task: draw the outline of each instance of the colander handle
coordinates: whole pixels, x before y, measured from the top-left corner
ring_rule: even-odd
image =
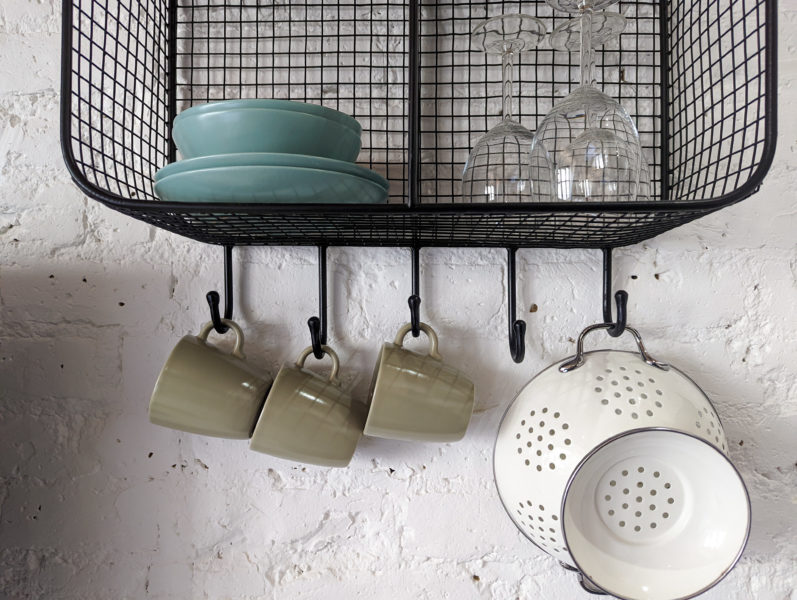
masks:
[[[583,575],[580,571],[578,574],[578,579],[579,583],[584,590],[589,593],[595,595],[609,595],[605,591],[592,582],[590,579]]]
[[[573,370],[583,365],[585,361],[584,352],[584,338],[591,332],[600,329],[608,330],[614,325],[610,323],[592,325],[584,329],[579,336],[577,342],[577,349],[576,356],[572,359],[560,365],[559,372],[566,373]],[[658,361],[648,354],[646,350],[640,335],[636,329],[626,326],[624,331],[629,333],[633,336],[642,359],[649,365],[665,371],[669,370],[669,364]]]

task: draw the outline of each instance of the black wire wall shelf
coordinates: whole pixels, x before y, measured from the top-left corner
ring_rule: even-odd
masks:
[[[599,51],[597,69],[602,88],[626,107],[636,123],[650,167],[654,201],[618,203],[462,203],[459,176],[473,142],[499,118],[501,65],[470,48],[470,30],[482,19],[509,11],[539,16],[551,29],[569,15],[554,13],[544,2],[380,1],[342,0],[334,4],[315,0],[266,5],[258,0],[66,0],[63,5],[62,103],[62,145],[67,166],[79,187],[91,198],[132,217],[198,241],[222,245],[310,245],[610,248],[637,243],[749,197],[757,191],[773,159],[776,134],[776,5],[774,0],[672,0],[621,0],[618,5],[629,25],[619,40]],[[176,158],[169,127],[178,112],[195,104],[221,99],[259,97],[316,102],[351,114],[363,124],[363,149],[357,162],[380,173],[390,181],[390,199],[386,205],[175,203],[157,201],[152,190],[153,173]],[[530,129],[575,85],[578,58],[543,47],[519,56],[517,84],[521,101],[517,117]]]

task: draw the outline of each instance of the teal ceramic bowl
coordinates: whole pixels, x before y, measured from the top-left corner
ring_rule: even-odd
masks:
[[[179,119],[194,115],[236,109],[249,109],[253,108],[285,110],[304,113],[322,117],[329,120],[334,121],[351,129],[359,136],[362,130],[358,121],[346,113],[316,104],[286,100],[264,99],[243,99],[219,101],[196,105],[181,112],[176,118]]]
[[[296,154],[321,157],[344,161],[354,161],[359,153],[361,145],[361,126],[351,127],[349,121],[339,119],[338,114],[357,124],[351,117],[324,107],[286,101],[232,101],[194,107],[178,115],[173,125],[173,138],[183,157],[188,158],[234,153],[265,152]],[[264,102],[275,103],[279,106],[290,105],[283,108],[261,106]],[[294,110],[294,104],[304,108],[312,106],[311,112]],[[328,118],[332,112],[337,118]],[[253,106],[252,102],[261,103]]]

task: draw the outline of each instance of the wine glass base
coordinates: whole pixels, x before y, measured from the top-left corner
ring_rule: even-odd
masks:
[[[619,36],[626,27],[626,18],[618,13],[612,12],[597,12],[592,15],[592,48],[599,47]],[[551,47],[555,50],[579,51],[581,46],[581,18],[577,17],[559,25],[554,29],[549,38]]]
[[[618,2],[620,0],[595,0],[591,2],[587,0],[546,0],[546,3],[557,10],[570,13],[579,13],[583,9],[588,7],[594,10],[601,10]]]
[[[474,48],[493,54],[515,53],[531,49],[537,46],[544,36],[546,31],[544,23],[535,17],[521,14],[507,14],[497,16],[486,20],[478,24],[472,32],[471,39]]]

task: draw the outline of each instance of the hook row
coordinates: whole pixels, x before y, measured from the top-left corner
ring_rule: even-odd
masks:
[[[514,362],[519,363],[523,361],[525,356],[525,346],[526,322],[517,318],[516,247],[507,247],[508,322],[508,334],[510,353]],[[606,331],[613,337],[619,337],[626,330],[628,293],[619,289],[614,295],[616,310],[616,320],[612,315],[611,299],[612,295],[612,248],[603,248],[603,323],[609,326]],[[327,344],[327,245],[318,245],[318,292],[319,308],[318,315],[308,318],[313,354],[319,360],[326,354],[321,347]],[[411,248],[412,268],[412,292],[408,299],[412,335],[417,338],[420,333],[420,247],[415,245]],[[224,285],[225,297],[223,319],[231,320],[233,315],[233,290],[232,245],[224,245]],[[215,290],[207,293],[206,297],[215,331],[223,335],[229,329],[222,321],[220,309],[220,294]]]

